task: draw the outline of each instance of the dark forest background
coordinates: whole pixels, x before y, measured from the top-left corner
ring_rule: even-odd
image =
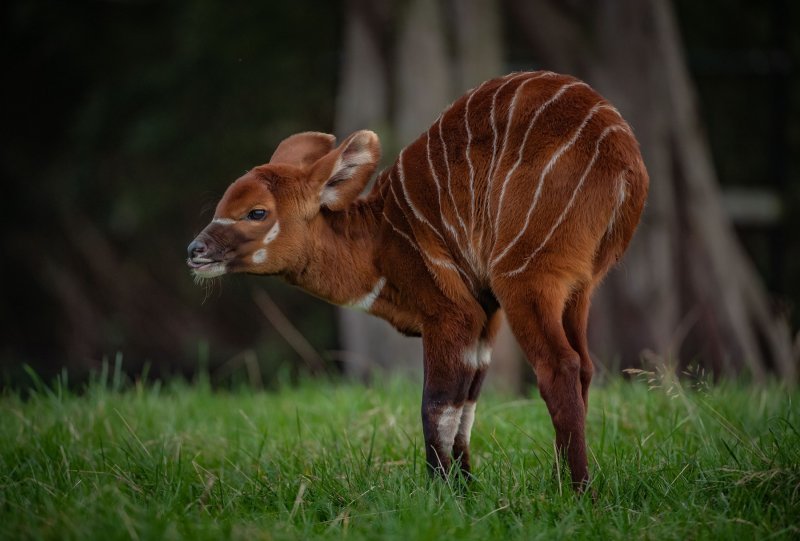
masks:
[[[190,375],[202,366],[221,384],[245,369],[251,381],[267,384],[302,370],[301,356],[284,331],[268,320],[253,299],[253,287],[266,290],[288,319],[336,371],[342,349],[336,309],[274,280],[243,276],[228,277],[213,291],[196,287],[185,266],[185,246],[212,216],[214,204],[227,185],[247,168],[266,161],[277,143],[288,134],[308,130],[336,133],[336,114],[344,60],[346,15],[358,2],[295,0],[288,2],[132,1],[29,1],[2,4],[3,114],[0,160],[3,188],[0,368],[5,385],[24,381],[24,363],[48,378],[66,366],[73,381],[119,357],[128,373],[139,373],[146,365],[151,376]],[[728,214],[767,291],[772,311],[788,321],[793,338],[800,324],[800,91],[800,8],[793,2],[706,1],[676,0],[673,6],[687,65],[697,91],[700,131],[707,137]],[[511,3],[497,4],[505,37],[504,70],[549,68],[544,57],[531,48]],[[383,141],[387,156],[409,141]]]

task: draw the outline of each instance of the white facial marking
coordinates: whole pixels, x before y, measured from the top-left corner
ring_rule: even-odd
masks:
[[[236,221],[236,220],[225,218],[216,218],[218,219],[213,219],[212,222],[213,223],[221,225],[231,225],[237,222]]]
[[[256,264],[260,264],[265,261],[267,257],[267,253],[266,249],[262,248],[252,253],[252,261]]]
[[[382,276],[376,283],[372,290],[367,294],[349,304],[348,306],[354,308],[366,311],[369,311],[381,292],[386,283],[386,279]]]
[[[461,415],[462,407],[446,406],[440,413],[437,426],[439,439],[440,444],[445,454],[449,455],[452,451],[453,444],[461,423]]]
[[[280,232],[280,226],[277,220],[275,223],[264,237],[263,242],[265,245],[270,243],[277,237]]]
[[[460,424],[457,433],[458,437],[460,435],[468,446],[471,436],[471,431],[474,423],[474,419],[476,404],[476,402],[466,402],[463,407],[461,415]]]

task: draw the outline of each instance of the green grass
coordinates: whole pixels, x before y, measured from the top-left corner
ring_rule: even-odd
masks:
[[[428,480],[424,468],[419,417],[420,387],[399,380],[372,389],[350,384],[310,383],[273,393],[247,391],[211,392],[206,385],[133,386],[123,392],[95,383],[80,396],[44,387],[26,400],[7,392],[0,400],[0,537],[11,539],[309,539],[324,538],[429,540],[593,538],[709,539],[798,538],[800,519],[800,394],[777,385],[755,388],[733,385],[687,390],[668,379],[651,390],[645,382],[615,382],[593,389],[588,428],[594,497],[577,497],[553,471],[553,429],[542,401],[487,395],[480,401],[473,439],[477,479],[467,490],[446,482]]]

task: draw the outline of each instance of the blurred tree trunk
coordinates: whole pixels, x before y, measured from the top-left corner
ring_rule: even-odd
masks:
[[[753,266],[737,240],[732,227],[722,209],[716,176],[695,103],[695,99],[671,5],[663,0],[619,0],[608,2],[593,0],[545,0],[539,1],[509,0],[510,12],[544,67],[581,76],[614,103],[631,124],[639,140],[651,178],[651,191],[643,222],[621,266],[609,276],[595,298],[590,327],[592,349],[601,361],[618,357],[622,367],[638,365],[642,352],[651,351],[658,357],[677,362],[680,369],[693,360],[718,374],[750,373],[759,381],[768,370],[793,380],[797,374],[796,361],[792,357],[790,333],[785,319],[771,310],[769,298]]]
[[[610,99],[630,122],[638,136],[651,177],[651,193],[642,224],[623,263],[607,279],[596,295],[590,328],[592,349],[602,364],[622,367],[639,366],[643,354],[678,363],[679,370],[693,360],[719,375],[749,372],[759,380],[769,371],[794,380],[797,372],[788,327],[782,315],[773,313],[768,296],[721,207],[716,176],[694,102],[694,97],[671,7],[664,0],[543,0],[539,1],[507,0],[509,20],[518,25],[542,68],[579,75]],[[387,163],[462,92],[484,80],[503,73],[499,5],[489,0],[410,0],[406,2],[351,0],[347,6],[346,42],[337,116],[338,136],[368,126],[381,134]],[[341,312],[341,335],[349,357],[349,373],[366,376],[373,365],[419,373],[419,341],[400,338],[388,325],[366,315],[345,311]],[[506,380],[519,384],[519,355],[508,332],[502,331],[491,372]]]
[[[347,5],[342,75],[337,108],[336,131],[340,138],[357,129],[370,128],[379,133],[384,149],[384,164],[391,163],[399,150],[412,141],[429,126],[447,105],[469,88],[503,72],[500,14],[497,3],[491,0],[413,0],[406,2],[350,0]],[[350,310],[340,310],[340,323],[347,373],[363,379],[375,368],[421,375],[421,340],[402,337],[386,323],[371,316]],[[493,378],[499,387],[517,387],[519,380],[519,355],[509,333],[502,333],[493,364]],[[452,13],[452,20],[445,20],[444,13]]]
[[[385,164],[393,153],[396,136],[390,125],[394,80],[393,67],[392,19],[394,6],[391,0],[351,0],[347,3],[345,17],[345,42],[342,66],[342,74],[336,112],[336,131],[339,138],[359,129],[370,128],[381,137]],[[340,334],[344,352],[342,359],[347,373],[360,379],[366,379],[377,370],[389,371],[398,370],[414,375],[414,360],[421,359],[421,343],[416,339],[405,337],[396,332],[384,321],[364,313],[348,309],[339,309]]]

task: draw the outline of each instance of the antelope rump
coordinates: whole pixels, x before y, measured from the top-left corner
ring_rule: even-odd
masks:
[[[274,274],[336,305],[357,307],[388,321],[402,333],[422,336],[424,373],[422,420],[427,462],[430,469],[445,475],[453,465],[470,474],[469,442],[477,401],[489,362],[492,344],[503,313],[535,372],[539,388],[555,427],[557,451],[567,460],[575,487],[582,490],[589,478],[584,430],[593,365],[587,347],[587,319],[592,291],[625,250],[641,217],[649,182],[636,139],[619,112],[583,81],[550,72],[522,72],[487,81],[453,103],[427,131],[402,151],[392,165],[378,174],[370,193],[360,196],[381,158],[378,137],[371,131],[357,131],[336,147],[333,135],[311,132],[292,135],[280,143],[268,163],[254,168],[231,184],[218,204],[212,221],[189,246],[188,264],[197,278],[212,278],[228,273]]]

